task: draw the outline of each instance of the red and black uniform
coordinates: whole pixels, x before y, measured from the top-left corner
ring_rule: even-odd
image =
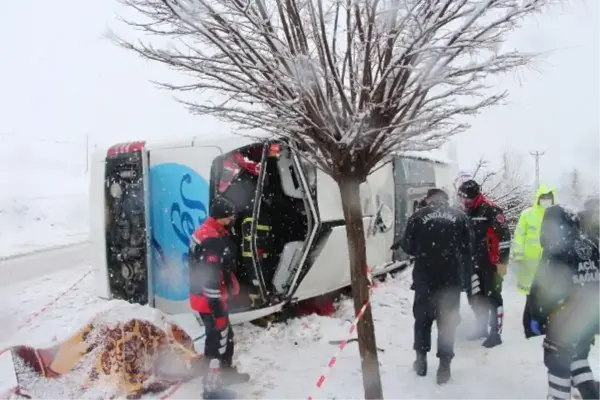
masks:
[[[241,153],[238,152],[229,154],[223,161],[222,171],[218,180],[217,191],[219,196],[223,196],[235,203],[240,207],[251,204],[256,189],[257,179],[260,169],[260,163],[250,160]]]
[[[190,292],[189,296],[191,309],[199,313],[205,326],[206,334],[204,355],[209,359],[219,359],[227,366],[231,366],[233,354],[233,332],[229,325],[228,301],[230,297],[239,293],[239,284],[233,272],[236,258],[236,247],[230,236],[229,231],[212,217],[208,217],[204,222],[193,234],[190,242],[189,263]]]
[[[473,231],[473,260],[475,274],[479,284],[472,285],[470,293],[470,301],[481,329],[487,332],[488,320],[490,329],[489,335],[499,335],[502,330],[503,314],[502,277],[497,274],[497,264],[508,264],[511,237],[509,228],[505,220],[502,209],[485,197],[482,193],[478,193],[473,199],[473,205],[467,209],[467,213],[471,220]]]

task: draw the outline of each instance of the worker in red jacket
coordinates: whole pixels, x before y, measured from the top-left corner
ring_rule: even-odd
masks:
[[[471,339],[475,340],[485,338],[483,346],[489,348],[494,347],[502,343],[501,337],[503,320],[503,308],[502,285],[510,252],[511,237],[509,228],[505,220],[502,209],[496,205],[482,194],[480,186],[473,180],[468,180],[459,186],[458,193],[462,200],[463,206],[471,220],[473,232],[473,245],[472,243],[474,273],[472,277],[469,293],[469,301],[475,314],[477,327]]]
[[[235,220],[236,208],[234,204],[219,195],[211,203],[209,216],[199,228],[194,232],[190,241],[189,264],[190,291],[189,296],[191,308],[198,313],[205,327],[205,342],[204,355],[208,361],[209,367],[204,380],[203,399],[228,398],[236,397],[234,393],[223,387],[223,385],[249,381],[249,375],[240,373],[232,366],[234,347],[234,336],[230,325],[228,309],[228,298],[239,293],[239,284],[234,272],[237,253],[235,245],[231,238],[229,228]]]

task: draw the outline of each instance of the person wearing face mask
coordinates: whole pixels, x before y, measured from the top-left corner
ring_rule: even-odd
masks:
[[[511,256],[516,267],[517,289],[526,296],[529,292],[531,284],[535,275],[536,269],[542,254],[542,249],[540,243],[541,225],[546,209],[555,204],[556,195],[555,190],[545,185],[541,185],[538,189],[532,206],[524,210],[520,216],[513,237]]]
[[[236,244],[231,240],[230,229],[236,217],[236,206],[224,197],[218,196],[211,201],[209,216],[193,234],[190,241],[189,256],[189,299],[191,308],[195,311],[205,327],[205,340],[204,355],[208,362],[208,370],[204,378],[204,386],[203,399],[234,398],[236,394],[223,387],[227,384],[242,383],[249,380],[249,375],[238,372],[232,365],[234,346],[234,336],[229,320],[229,297],[239,294],[239,284],[234,273],[237,256]]]

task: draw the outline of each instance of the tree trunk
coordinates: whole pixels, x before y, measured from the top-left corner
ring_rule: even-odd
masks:
[[[367,275],[366,247],[359,187],[359,181],[350,177],[338,182],[340,189],[343,211],[345,219],[351,272],[351,284],[354,303],[355,316],[360,310],[369,299],[369,286]],[[370,302],[357,326],[358,342],[362,369],[364,393],[364,399],[383,399],[382,385],[380,375],[376,341],[371,306]]]

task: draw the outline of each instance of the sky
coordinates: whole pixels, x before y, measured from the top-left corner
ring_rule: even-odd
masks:
[[[114,16],[124,11],[116,0],[95,1],[63,0],[51,2],[20,0],[0,2],[0,110],[0,175],[9,173],[6,167],[17,162],[23,171],[38,167],[39,159],[45,159],[50,168],[66,167],[75,171],[84,171],[86,139],[90,147],[136,139],[165,140],[172,138],[216,133],[229,130],[226,124],[207,117],[193,116],[173,99],[172,93],[159,90],[150,81],[165,80],[177,73],[143,60],[135,55],[117,47],[105,37],[110,27],[122,32],[123,26]],[[495,163],[506,149],[522,157],[525,174],[533,179],[534,163],[529,151],[538,150],[546,152],[541,159],[541,181],[558,186],[565,171],[577,167],[588,181],[598,184],[600,86],[599,79],[599,0],[567,0],[564,5],[552,8],[543,15],[530,18],[522,29],[512,35],[507,45],[524,50],[550,52],[535,67],[501,79],[500,86],[509,90],[509,105],[487,110],[474,119],[472,129],[454,139],[461,167],[467,169],[483,156]],[[22,157],[33,141],[43,143],[44,147],[26,160]]]

